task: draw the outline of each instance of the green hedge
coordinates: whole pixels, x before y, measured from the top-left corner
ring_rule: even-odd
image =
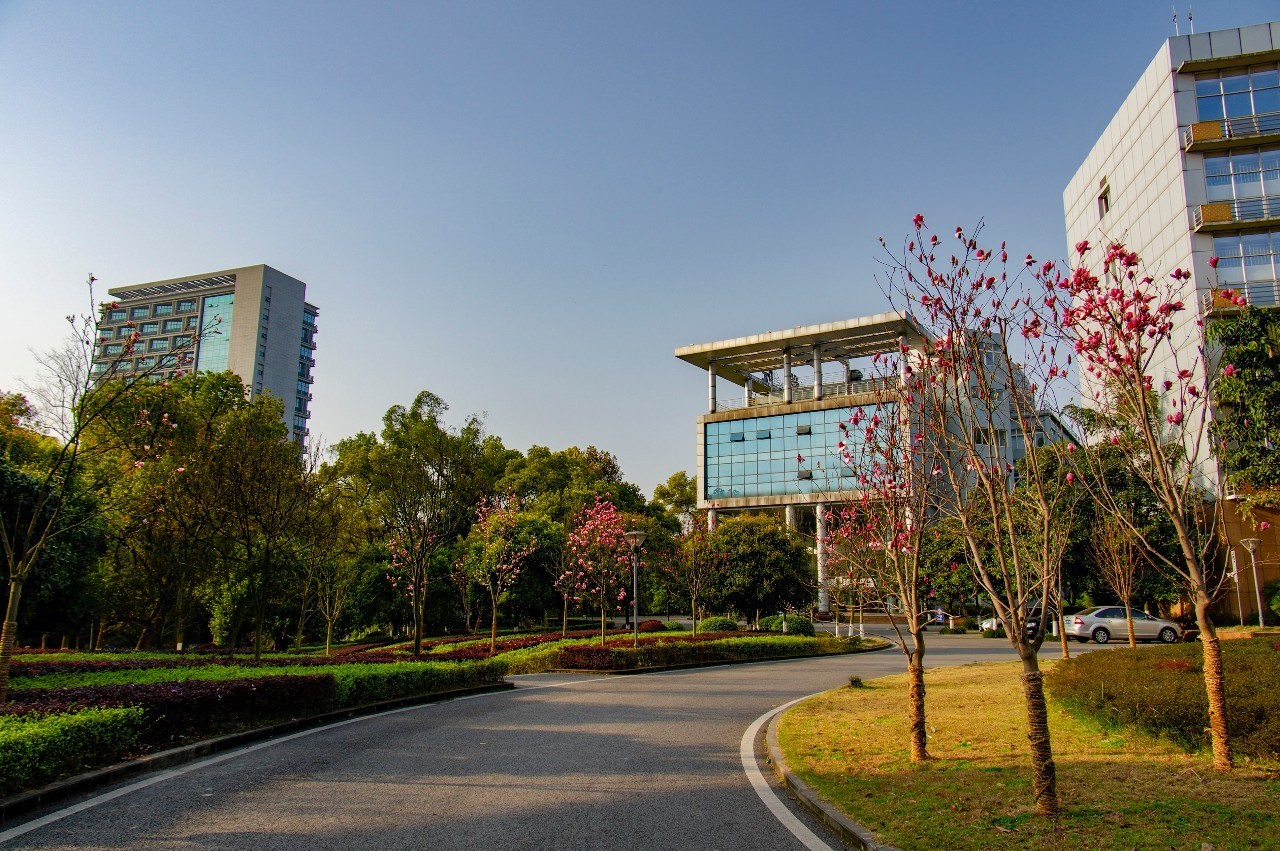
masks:
[[[489,660],[471,662],[410,662],[340,666],[330,671],[336,683],[336,699],[339,706],[353,706],[416,695],[495,683],[499,682],[506,668],[502,663]]]
[[[801,636],[816,636],[816,630],[812,621],[804,616],[789,614],[785,617],[786,633]],[[761,630],[782,633],[784,620],[780,614],[761,618],[758,625]]]
[[[728,632],[737,631],[739,628],[738,620],[732,618],[721,616],[708,616],[698,623],[698,630],[701,632]]]
[[[777,635],[773,636],[728,638],[702,642],[682,642],[660,643],[638,647],[604,647],[584,645],[563,648],[560,655],[560,667],[587,670],[622,670],[673,665],[843,653],[861,646],[858,639],[815,638]]]
[[[48,716],[0,716],[0,796],[47,784],[61,775],[84,769],[88,763],[101,764],[115,760],[136,746],[143,719],[143,710],[135,708],[113,708],[109,709],[89,709],[74,713]]]
[[[1199,642],[1133,650],[1126,648],[1085,654],[1054,664],[1044,679],[1054,699],[1110,725],[1130,725],[1170,739],[1190,750],[1207,747],[1208,707],[1202,672],[1202,648]],[[1280,757],[1280,643],[1270,638],[1222,641],[1228,724],[1234,750],[1240,755],[1267,758]]]

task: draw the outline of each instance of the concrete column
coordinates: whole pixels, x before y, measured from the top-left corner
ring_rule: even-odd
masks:
[[[821,367],[822,363],[820,346],[816,345],[813,348],[814,389],[813,394],[813,400],[820,400],[822,397],[822,372]]]
[[[846,395],[851,394],[851,369],[848,361],[847,360],[843,362],[843,381]]]
[[[714,532],[718,524],[718,513],[716,508],[713,507],[708,509],[707,514],[707,519],[708,531]]]
[[[898,345],[899,367],[900,378],[904,383],[906,380],[907,354],[903,351],[907,346],[907,341],[905,336],[898,337]]]
[[[792,400],[792,369],[791,354],[789,349],[784,349],[783,354],[783,403],[790,403]]]
[[[797,528],[797,510],[795,505],[787,505],[785,508],[785,520],[787,528],[794,530]]]
[[[750,374],[747,374],[744,383],[744,396],[743,394],[744,407],[750,407],[751,387],[752,378]]]
[[[717,401],[716,395],[717,387],[717,372],[716,363],[714,360],[709,362],[708,367],[709,383],[708,385],[709,413],[716,413]]]
[[[825,613],[830,611],[830,595],[826,586],[827,577],[826,564],[825,538],[827,531],[827,523],[826,519],[827,505],[819,502],[816,507],[817,514],[816,527],[816,547],[817,573],[819,588],[819,611]]]

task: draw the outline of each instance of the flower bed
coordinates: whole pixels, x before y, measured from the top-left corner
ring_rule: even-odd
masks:
[[[681,640],[642,640],[639,648],[623,644],[612,644],[605,647],[581,645],[562,648],[559,657],[560,667],[584,670],[614,671],[673,665],[843,653],[860,648],[859,639],[813,638],[797,636],[757,636],[714,634]]]
[[[1207,698],[1202,675],[1202,656],[1199,644],[1182,644],[1133,650],[1121,648],[1103,653],[1089,653],[1055,664],[1044,679],[1054,698],[1074,709],[1094,717],[1109,725],[1126,724],[1166,737],[1189,750],[1201,749],[1208,744],[1206,729],[1208,722]],[[1280,641],[1263,638],[1222,643],[1228,724],[1234,750],[1241,755],[1268,758],[1280,757]]]

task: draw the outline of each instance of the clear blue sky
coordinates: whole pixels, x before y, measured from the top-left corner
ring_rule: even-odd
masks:
[[[82,282],[91,271],[108,287],[264,262],[302,279],[322,312],[312,431],[329,442],[377,426],[384,409],[429,388],[462,413],[486,411],[489,428],[515,448],[596,444],[617,454],[627,475],[646,489],[694,462],[694,419],[705,403],[705,373],[672,358],[675,346],[879,312],[884,307],[874,280],[877,235],[900,239],[918,210],[942,228],[986,218],[990,235],[1018,254],[1065,256],[1061,189],[1172,27],[1169,2],[704,2],[104,3],[0,0],[0,389],[36,374],[30,350],[48,348],[63,332],[63,315],[86,307]],[[1199,31],[1279,18],[1275,2],[1196,3]]]

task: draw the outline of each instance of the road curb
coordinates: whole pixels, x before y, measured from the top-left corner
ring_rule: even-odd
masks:
[[[504,680],[498,683],[389,700],[331,711],[197,742],[66,778],[37,789],[0,798],[0,826],[42,807],[102,787],[120,780],[194,761],[200,758],[301,729],[322,726],[332,722],[403,707],[440,702],[460,697],[516,688],[515,684]]]
[[[899,851],[893,846],[877,843],[872,832],[850,819],[837,808],[823,800],[813,789],[790,770],[781,751],[777,735],[777,727],[784,712],[772,717],[767,728],[766,739],[769,758],[778,779],[795,797],[798,803],[838,835],[849,846],[867,851]]]
[[[769,657],[750,659],[722,660],[616,670],[576,669],[562,668],[550,669],[547,673],[574,674],[592,674],[610,676],[621,676],[720,666],[758,663],[844,656],[879,651],[892,647],[886,641],[883,645],[856,649],[838,653],[824,653]]]

